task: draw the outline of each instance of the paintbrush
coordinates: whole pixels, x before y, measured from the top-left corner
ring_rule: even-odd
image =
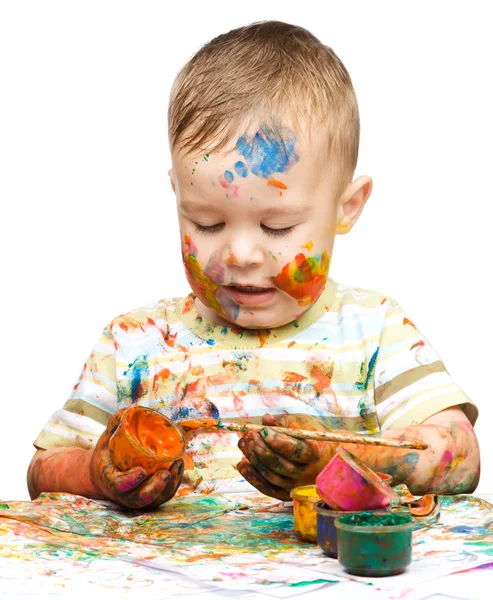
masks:
[[[225,423],[221,420],[211,419],[198,419],[194,420],[187,420],[179,422],[178,425],[182,428],[190,430],[203,429],[220,429],[235,432],[245,433],[251,431],[259,432],[263,430],[269,430],[288,435],[297,439],[304,440],[320,441],[361,444],[424,450],[428,448],[427,444],[418,441],[414,442],[385,438],[368,436],[346,432],[313,431],[261,425],[247,423],[241,424]]]

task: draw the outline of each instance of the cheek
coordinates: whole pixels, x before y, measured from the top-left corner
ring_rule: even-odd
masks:
[[[324,289],[328,275],[330,261],[328,252],[325,250],[319,254],[308,256],[301,252],[296,255],[295,258],[283,266],[281,270],[272,280],[275,285],[284,292],[295,299],[300,306],[308,306],[314,303],[318,298]]]

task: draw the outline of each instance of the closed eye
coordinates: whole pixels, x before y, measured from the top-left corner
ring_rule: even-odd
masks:
[[[207,226],[201,225],[197,223],[193,223],[195,231],[206,235],[209,234],[213,234],[221,231],[224,227],[226,223],[218,223],[213,225]],[[262,224],[261,227],[264,233],[272,237],[284,237],[288,235],[294,229],[294,225],[286,228],[274,229],[266,226]]]

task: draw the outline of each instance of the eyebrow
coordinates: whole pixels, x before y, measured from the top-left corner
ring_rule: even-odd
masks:
[[[262,211],[263,216],[289,215],[310,212],[312,209],[311,205],[301,204],[295,205],[286,205],[272,206]],[[204,211],[219,212],[220,209],[208,203],[192,201],[184,199],[180,201],[180,208],[188,212]]]

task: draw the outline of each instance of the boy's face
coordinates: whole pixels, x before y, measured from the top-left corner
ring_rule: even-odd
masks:
[[[332,170],[323,162],[323,138],[297,138],[288,126],[280,125],[273,129],[266,124],[247,131],[232,144],[233,150],[191,158],[173,153],[173,169],[169,172],[173,188],[176,193],[183,257],[187,278],[196,296],[196,308],[201,315],[217,323],[250,328],[269,328],[283,325],[298,318],[318,299],[326,283],[336,233],[346,233],[354,225],[371,191],[371,178],[361,177],[352,183],[337,197]]]

